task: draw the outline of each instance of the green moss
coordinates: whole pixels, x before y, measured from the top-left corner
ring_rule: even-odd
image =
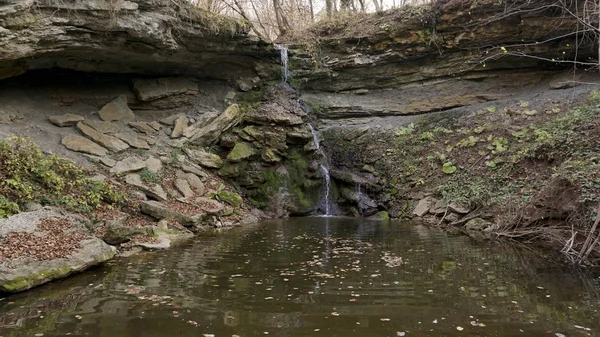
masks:
[[[241,207],[243,203],[243,199],[242,198],[238,193],[232,192],[225,190],[221,190],[214,196],[217,200],[225,202],[235,208],[239,208]]]
[[[255,148],[249,144],[244,142],[239,142],[241,143],[237,143],[227,156],[227,160],[231,162],[239,162],[243,160],[248,159],[257,153]]]
[[[10,281],[5,282],[0,285],[0,289],[4,291],[13,293],[18,292],[29,289],[33,287],[48,281],[51,280],[64,277],[70,274],[71,269],[68,265],[64,267],[55,269],[48,269],[36,274],[32,274],[25,277],[20,277]]]

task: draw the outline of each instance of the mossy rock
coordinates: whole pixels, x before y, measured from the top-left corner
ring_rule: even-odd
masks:
[[[257,153],[253,146],[245,142],[241,142],[236,144],[227,157],[227,160],[231,162],[239,162],[243,160],[248,159]]]
[[[276,163],[281,161],[281,157],[272,149],[268,148],[264,150],[261,157],[262,157],[263,161],[267,162],[268,163]]]
[[[235,208],[240,208],[243,204],[243,199],[238,193],[225,190],[220,190],[215,196],[215,198],[232,206]]]
[[[369,217],[368,218],[368,219],[373,220],[388,220],[390,219],[389,215],[387,211],[381,211]]]

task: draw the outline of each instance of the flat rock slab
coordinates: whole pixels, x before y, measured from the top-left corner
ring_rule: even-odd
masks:
[[[146,167],[146,163],[138,157],[129,157],[118,162],[110,169],[110,173],[120,175],[118,174],[122,174],[141,170]]]
[[[111,122],[92,120],[84,120],[83,123],[89,126],[97,131],[101,133],[105,133],[112,134],[128,130],[129,129],[126,125],[119,123],[115,122]]]
[[[84,219],[78,216],[62,212],[57,209],[46,207],[35,211],[23,213],[4,219],[0,219],[0,239],[4,242],[0,249],[0,291],[13,293],[23,291],[50,281],[68,276],[113,258],[115,252],[113,248],[89,233],[84,224]]]
[[[194,196],[195,194],[190,185],[187,179],[177,179],[174,181],[174,185],[177,190],[178,191],[182,194],[185,199],[190,198]]]
[[[259,108],[252,111],[245,116],[245,119],[256,124],[268,125],[273,124],[287,126],[300,125],[304,123],[302,117],[289,112],[285,107],[277,103],[268,103],[260,106]]]
[[[73,126],[82,121],[84,121],[84,117],[79,115],[73,114],[64,114],[62,115],[49,117],[49,121],[53,124],[57,126],[62,127]]]
[[[152,126],[148,123],[144,122],[129,122],[128,125],[139,132],[147,134],[152,134],[156,132],[157,130]]]
[[[112,136],[103,134],[99,132],[91,127],[81,122],[77,124],[77,129],[85,136],[93,141],[114,152],[120,152],[125,150],[129,148],[129,145],[117,138]]]
[[[68,135],[63,138],[61,142],[63,146],[72,151],[74,151],[93,155],[103,157],[108,153],[107,149],[103,147],[84,137],[76,135]]]
[[[117,138],[118,138],[126,143],[130,146],[134,148],[145,149],[150,149],[150,145],[145,141],[137,137],[137,135],[133,133],[129,132],[120,132],[113,135]]]
[[[437,201],[435,198],[431,197],[427,197],[425,198],[420,200],[417,205],[413,211],[413,215],[415,215],[419,217],[421,217],[428,213],[431,208],[431,207],[435,205]]]
[[[135,187],[139,188],[145,195],[157,200],[166,201],[168,197],[167,193],[164,190],[161,185],[157,184],[152,184],[148,185],[143,182],[140,175],[136,173],[131,173],[125,176],[125,181],[126,183]]]
[[[132,110],[128,107],[127,100],[125,96],[121,95],[112,101],[106,104],[98,113],[99,117],[104,121],[109,121],[134,122],[136,118]]]

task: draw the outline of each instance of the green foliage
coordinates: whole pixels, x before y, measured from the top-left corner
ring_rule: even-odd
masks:
[[[480,140],[479,137],[473,136],[472,135],[467,138],[463,139],[462,140],[458,142],[457,146],[462,148],[465,147],[472,147],[476,145]]]
[[[403,135],[408,135],[414,132],[415,128],[415,127],[414,123],[411,123],[405,127],[402,127],[396,131],[396,135],[398,136]]]
[[[0,195],[0,218],[5,218],[12,215],[19,213],[20,211],[18,204],[15,203],[10,201],[4,197],[5,196]]]
[[[493,143],[492,141],[493,150],[497,152],[505,152],[508,148],[508,141],[506,138],[500,137],[498,138],[494,138]]]
[[[148,183],[158,183],[161,181],[160,180],[156,174],[146,168],[145,168],[139,172],[140,177],[143,182]]]
[[[43,153],[33,142],[25,138],[11,137],[0,141],[0,193],[7,202],[0,201],[3,205],[8,202],[23,206],[28,201],[32,200],[47,204],[62,204],[71,210],[87,212],[99,207],[104,202],[112,204],[122,201],[123,197],[114,186],[106,183],[93,181],[88,177],[88,172],[77,166],[74,162],[59,157],[53,154],[49,155]],[[14,205],[4,206],[15,211]]]
[[[443,173],[448,174],[452,174],[456,172],[457,170],[457,169],[451,162],[447,162],[443,164],[443,168],[442,169]]]

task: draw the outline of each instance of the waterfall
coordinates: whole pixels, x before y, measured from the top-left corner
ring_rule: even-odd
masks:
[[[311,132],[315,146],[316,151],[323,157],[322,163],[319,168],[323,176],[324,184],[324,188],[323,195],[319,208],[323,211],[325,216],[333,215],[333,213],[337,213],[334,202],[331,198],[331,179],[329,170],[327,162],[327,158],[320,145],[321,141],[320,135],[309,122],[308,126]]]
[[[290,78],[290,73],[288,65],[288,48],[282,45],[276,44],[274,46],[276,50],[278,50],[280,53],[281,62],[282,66],[282,81],[287,83],[289,76]]]
[[[321,166],[320,164],[320,169],[323,174],[325,182],[326,189],[325,190],[325,196],[324,201],[325,205],[325,216],[330,215],[330,201],[331,181],[329,171],[326,166],[322,164]]]

